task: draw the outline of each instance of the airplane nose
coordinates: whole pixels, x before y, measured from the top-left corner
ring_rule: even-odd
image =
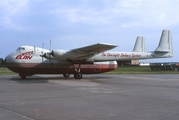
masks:
[[[15,53],[10,53],[12,54],[7,55],[5,59],[6,65],[7,68],[14,72],[18,72],[18,68],[17,70],[18,65],[17,61],[15,59]]]
[[[14,63],[15,62],[14,55],[13,53],[10,54],[5,57],[6,66],[10,65],[8,64],[10,63]]]

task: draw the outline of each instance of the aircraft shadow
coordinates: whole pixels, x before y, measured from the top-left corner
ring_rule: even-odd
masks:
[[[35,75],[33,76],[28,76],[27,79],[22,79],[18,76],[12,76],[10,79],[10,80],[15,81],[19,83],[33,83],[31,84],[36,83],[48,83],[50,79],[51,80],[55,80],[60,81],[60,80],[62,81],[66,80],[69,81],[67,80],[72,81],[79,81],[88,80],[92,82],[98,83],[102,83],[102,80],[101,79],[105,80],[107,79],[111,79],[110,75],[109,77],[105,76],[89,75],[84,76],[82,79],[78,80],[79,79],[74,79],[73,76],[68,77],[70,78],[65,78],[62,76],[58,76],[56,75],[52,76],[54,75],[47,76],[49,75],[42,76],[44,75]]]

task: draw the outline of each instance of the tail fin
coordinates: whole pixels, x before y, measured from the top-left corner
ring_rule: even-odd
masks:
[[[155,51],[153,51],[157,54],[162,53],[162,54],[166,53],[167,55],[165,56],[172,57],[173,55],[173,51],[172,36],[172,32],[169,30],[163,30],[162,33],[159,44]]]
[[[146,51],[145,48],[145,38],[141,36],[138,36],[136,40],[135,45],[132,52],[145,52]]]

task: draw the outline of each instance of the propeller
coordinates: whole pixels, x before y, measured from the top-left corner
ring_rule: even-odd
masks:
[[[46,54],[53,56],[54,56],[54,51],[52,50],[52,51]]]

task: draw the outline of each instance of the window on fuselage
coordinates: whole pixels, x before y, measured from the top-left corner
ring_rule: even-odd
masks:
[[[16,51],[24,51],[26,49],[23,47],[18,47]]]

